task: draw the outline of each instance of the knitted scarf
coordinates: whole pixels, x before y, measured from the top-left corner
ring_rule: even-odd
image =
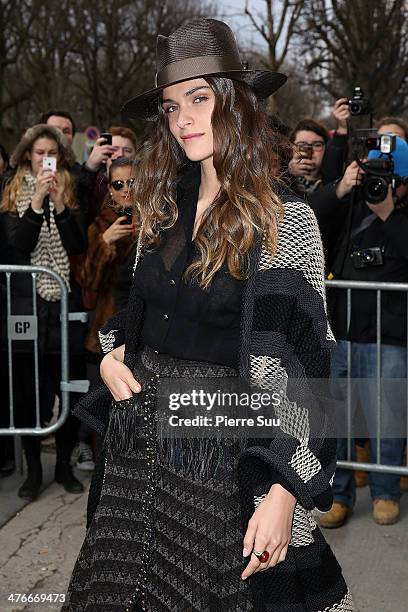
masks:
[[[294,190],[299,194],[306,196],[309,196],[317,190],[322,184],[322,178],[311,179],[307,179],[302,176],[294,177],[293,186]]]
[[[50,199],[50,228],[44,218],[36,246],[31,253],[30,263],[34,266],[43,266],[51,269],[59,274],[63,279],[70,290],[69,282],[70,266],[68,255],[62,244],[61,238],[55,220],[53,212],[55,206]],[[61,299],[61,292],[59,284],[48,274],[40,273],[37,279],[37,292],[40,297],[49,302],[55,302]],[[35,192],[36,184],[36,178],[27,172],[24,177],[21,190],[17,199],[16,206],[19,217],[21,218],[29,207]]]

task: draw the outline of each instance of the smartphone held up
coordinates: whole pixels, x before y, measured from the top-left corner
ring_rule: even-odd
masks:
[[[104,139],[105,141],[104,145],[105,144],[112,146],[112,134],[108,132],[105,132],[100,134],[100,138]]]
[[[43,157],[42,164],[43,169],[49,171],[56,172],[57,168],[57,161],[56,157]]]

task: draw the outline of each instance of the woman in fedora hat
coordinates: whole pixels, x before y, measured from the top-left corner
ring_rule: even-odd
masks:
[[[125,115],[156,121],[157,129],[143,155],[133,196],[140,229],[133,281],[127,309],[115,315],[99,333],[105,355],[100,368],[105,385],[89,394],[80,402],[76,414],[105,437],[103,459],[95,473],[89,498],[87,534],[72,577],[64,610],[216,612],[354,610],[339,566],[313,519],[312,509],[329,510],[332,500],[330,483],[335,465],[335,441],[311,380],[329,375],[329,357],[334,341],[326,317],[321,240],[313,214],[303,202],[295,202],[278,179],[279,144],[260,102],[286,82],[282,74],[244,69],[232,31],[222,22],[202,18],[178,28],[170,37],[158,37],[156,87],[125,104]],[[261,389],[267,399],[275,396],[277,420],[274,435],[259,427],[255,433],[248,417],[240,431],[237,416],[243,414],[242,397],[251,400],[245,416],[255,418]],[[230,411],[222,404],[221,392],[234,390],[239,399]],[[199,423],[199,427],[174,431],[182,416]],[[215,411],[227,421],[222,433],[214,433]]]

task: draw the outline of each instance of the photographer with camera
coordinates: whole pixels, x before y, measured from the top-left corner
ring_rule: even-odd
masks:
[[[357,171],[357,166],[353,167],[343,176],[348,142],[348,121],[350,117],[349,102],[346,98],[341,98],[335,103],[332,111],[338,125],[332,139],[323,125],[311,119],[306,119],[299,122],[292,132],[290,139],[294,146],[294,154],[289,163],[288,169],[291,180],[290,186],[297,194],[306,199],[316,215],[321,233],[327,261],[331,258],[330,252],[338,237],[338,229],[344,219],[344,208],[340,201],[351,189],[355,183]]]
[[[347,211],[332,267],[334,279],[381,282],[406,282],[408,275],[408,209],[406,205],[408,169],[408,144],[399,137],[384,134],[364,139],[369,153],[367,162],[356,159],[346,172],[352,180],[356,166],[359,170],[349,206],[343,205]],[[376,291],[356,290],[351,291],[351,316],[347,322],[347,296],[345,290],[333,289],[328,293],[333,331],[338,341],[332,362],[332,379],[346,378],[348,347],[351,352],[351,378],[359,380],[354,388],[365,419],[370,445],[370,462],[377,463],[377,402],[376,387],[377,365],[377,312]],[[407,326],[406,318],[407,306],[406,293],[383,290],[381,297],[381,381],[382,421],[381,464],[401,466],[404,439],[397,436],[404,431],[404,407],[406,403],[406,384],[402,381],[385,379],[405,379],[407,364],[406,348]],[[399,520],[399,475],[371,472],[368,477],[373,503],[373,518],[379,524],[392,524]],[[339,468],[336,472],[334,484],[334,502],[331,511],[321,517],[321,526],[329,528],[340,527],[347,519],[355,502],[355,483],[353,471]],[[347,439],[338,439],[338,459],[347,459]]]
[[[348,141],[348,122],[351,115],[347,98],[341,98],[334,103],[332,113],[336,121],[336,129],[331,138],[325,126],[312,119],[304,119],[298,122],[289,138],[294,145],[294,153],[289,165],[289,172],[292,177],[292,188],[300,195],[308,197],[321,187],[339,179],[343,173]]]

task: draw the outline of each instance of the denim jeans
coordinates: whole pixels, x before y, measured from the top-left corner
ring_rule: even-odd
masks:
[[[387,383],[387,379],[406,379],[407,357],[406,348],[392,345],[383,345],[381,349],[381,378],[383,382],[381,393],[382,403],[381,417],[382,429],[385,433],[381,443],[381,464],[400,466],[405,441],[405,437],[393,437],[400,433],[404,435],[406,428],[406,384],[404,380],[391,381]],[[370,462],[377,463],[377,406],[376,385],[377,367],[377,344],[351,343],[351,379],[359,379],[353,387],[352,398],[352,424],[355,420],[357,400],[364,416],[369,439]],[[398,501],[400,497],[399,475],[369,472],[369,484],[372,498]],[[331,370],[333,394],[339,400],[346,401],[346,381],[334,381],[347,377],[347,341],[338,341],[333,357]],[[355,483],[353,471],[337,468],[333,486],[334,500],[345,504],[351,508],[355,500]],[[345,438],[339,438],[337,444],[337,460],[347,460],[347,442]],[[351,459],[354,460],[354,442],[352,439],[352,452]]]

